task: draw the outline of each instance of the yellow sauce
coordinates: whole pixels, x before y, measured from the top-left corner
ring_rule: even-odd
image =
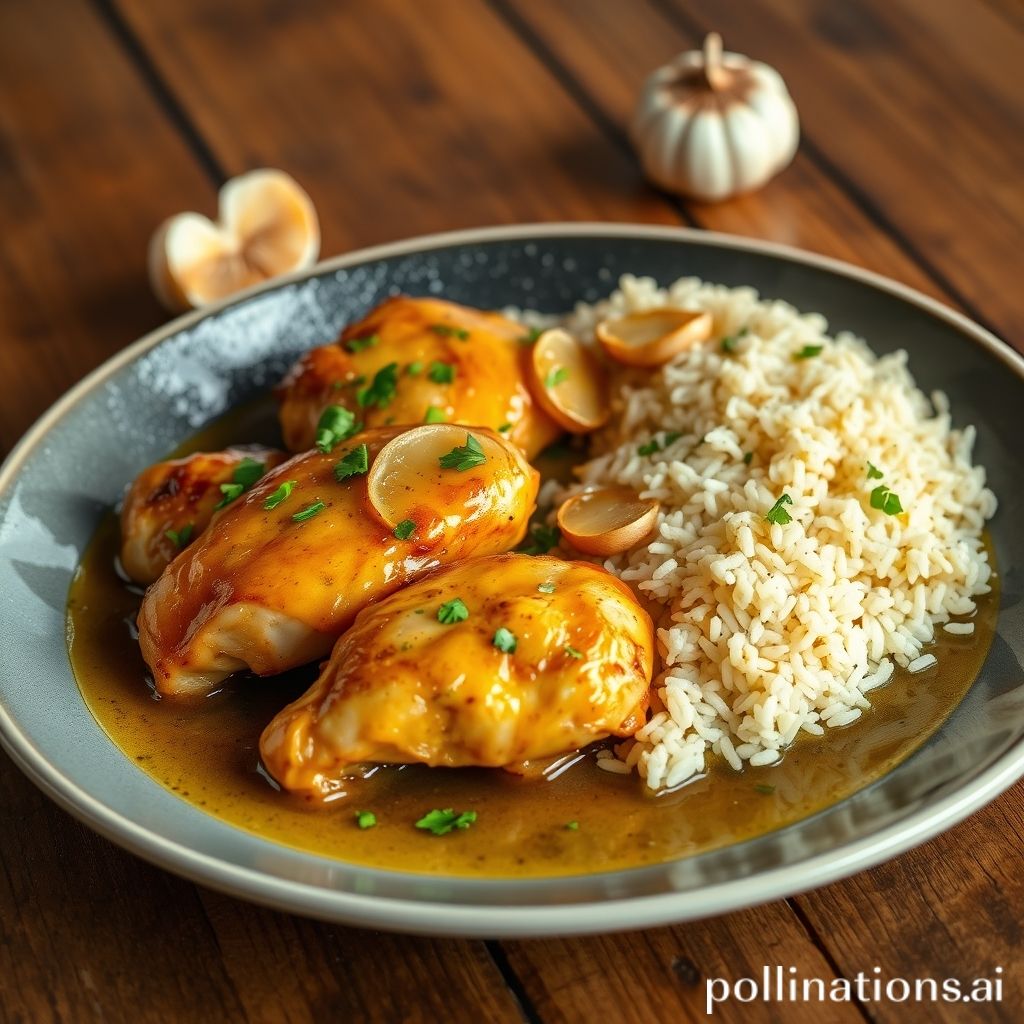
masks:
[[[379,769],[370,779],[354,781],[348,795],[324,806],[277,791],[259,769],[257,741],[267,721],[314,680],[313,668],[270,679],[238,678],[197,706],[155,699],[146,682],[146,670],[133,635],[140,594],[114,571],[119,529],[112,514],[100,527],[72,584],[68,608],[71,660],[85,702],[112,741],[145,772],[186,801],[235,826],[288,846],[354,863],[411,872],[490,877],[564,875],[642,866],[711,850],[792,824],[841,800],[886,774],[926,741],[956,707],[976,677],[991,644],[998,608],[996,592],[980,601],[974,636],[945,635],[931,648],[939,663],[915,676],[898,670],[890,684],[872,694],[873,708],[853,725],[796,741],[779,765],[736,772],[718,763],[704,777],[667,796],[650,797],[636,777],[612,775],[596,767],[592,752],[554,779],[523,779],[501,771],[429,769],[417,766]],[[266,439],[262,412],[249,410],[190,442],[188,449],[222,447],[231,441]],[[438,838],[412,825],[431,808],[473,809],[479,815],[473,827]],[[373,810],[379,824],[363,831],[355,823],[355,810]]]

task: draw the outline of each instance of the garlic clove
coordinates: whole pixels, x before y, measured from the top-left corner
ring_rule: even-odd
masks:
[[[608,385],[604,369],[591,352],[565,330],[557,328],[545,331],[534,344],[529,365],[529,385],[532,393],[545,412],[564,429],[573,433],[587,433],[603,425],[610,415]]]
[[[389,529],[394,530],[400,523],[411,521],[415,526],[413,539],[425,541],[444,529],[444,517],[449,514],[468,516],[467,509],[485,504],[489,499],[511,504],[527,483],[538,476],[518,449],[488,429],[447,424],[429,424],[407,430],[386,443],[374,458],[367,477],[367,495],[371,508]],[[441,460],[458,449],[468,449],[466,456],[458,466],[445,468]]]
[[[651,533],[657,521],[660,504],[654,499],[642,499],[633,491],[625,487],[611,486],[583,492],[565,501],[559,509],[556,518],[563,536],[575,549],[588,554],[605,557],[623,552],[639,544]]]
[[[656,308],[599,323],[596,329],[596,336],[606,354],[617,361],[630,366],[653,367],[666,363],[685,350],[693,347],[710,337],[713,321],[711,313],[668,308]]]
[[[160,301],[172,311],[203,306],[275,276],[312,265],[319,253],[320,237],[316,214],[308,194],[288,175],[280,171],[264,169],[245,174],[228,181],[219,193],[219,219],[217,224],[196,213],[183,213],[163,222],[150,243],[149,268],[151,284]]]

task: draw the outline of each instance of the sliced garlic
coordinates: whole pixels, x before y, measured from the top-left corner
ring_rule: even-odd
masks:
[[[390,530],[409,520],[414,524],[413,538],[426,541],[442,529],[446,515],[455,515],[468,520],[474,509],[485,512],[488,507],[518,507],[531,492],[535,495],[538,475],[518,449],[489,429],[440,423],[419,426],[403,432],[384,445],[374,459],[367,478],[367,494],[372,508]],[[456,466],[444,468],[442,459],[455,453],[457,448],[466,453]]]
[[[217,224],[197,213],[183,213],[164,221],[150,242],[149,273],[152,287],[160,301],[172,311],[207,305],[264,280],[312,265],[319,254],[320,234],[316,212],[308,195],[294,179],[280,170],[257,170],[229,180],[219,192],[219,218]]]
[[[557,522],[564,538],[579,551],[603,557],[623,552],[637,545],[650,534],[657,520],[659,504],[655,499],[642,499],[633,491],[625,487],[611,486],[584,492],[566,500],[557,511]]]
[[[531,355],[529,383],[534,396],[545,411],[564,429],[573,433],[586,433],[596,429],[606,422],[610,414],[607,379],[603,368],[590,351],[563,329],[546,330],[534,344]]]
[[[712,335],[713,318],[710,313],[668,308],[656,308],[601,322],[596,329],[597,339],[608,356],[623,364],[641,367],[654,367],[668,362],[681,352],[702,342]]]

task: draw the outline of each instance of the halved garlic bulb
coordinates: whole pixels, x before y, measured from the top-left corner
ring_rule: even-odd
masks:
[[[495,513],[509,519],[523,517],[524,530],[536,495],[538,475],[518,449],[490,429],[443,424],[417,426],[396,436],[378,451],[367,476],[367,494],[372,509],[392,531],[404,523],[413,523],[408,535],[415,540],[428,540],[442,529],[446,515],[456,515],[467,523],[481,515]]]
[[[610,414],[607,378],[603,368],[591,352],[565,330],[557,328],[545,331],[534,344],[531,355],[529,383],[534,396],[543,409],[564,429],[573,433],[585,433],[595,430],[606,422]]]
[[[160,301],[173,311],[206,305],[270,278],[312,265],[319,254],[320,234],[316,212],[308,195],[293,178],[281,171],[266,169],[250,172],[229,180],[219,192],[219,220],[215,223],[200,214],[188,212],[171,217],[158,228],[149,246],[149,272],[151,284]]]
[[[557,511],[557,522],[564,538],[576,549],[585,553],[602,557],[620,553],[637,545],[649,535],[657,522],[659,503],[653,499],[643,499],[626,487],[610,486],[580,493],[566,500]]]
[[[600,322],[596,329],[596,336],[606,354],[614,360],[627,365],[642,367],[655,367],[668,362],[681,352],[700,343],[710,337],[713,325],[711,313],[676,309],[666,307],[647,310]]]

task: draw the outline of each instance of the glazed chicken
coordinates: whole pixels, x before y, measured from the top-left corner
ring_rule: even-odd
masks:
[[[348,769],[367,762],[422,763],[433,766],[507,766],[576,749],[610,735],[629,736],[642,724],[651,679],[654,644],[652,622],[625,584],[598,566],[543,556],[508,554],[469,560],[440,570],[363,611],[338,643],[316,683],[307,694],[280,712],[263,733],[260,748],[265,767],[284,788],[325,796],[339,788]]]
[[[529,350],[523,343],[524,327],[498,314],[480,311],[437,299],[400,296],[384,301],[362,320],[348,326],[337,342],[311,350],[298,361],[277,391],[284,441],[289,450],[300,451],[313,446],[319,419],[327,405],[340,404],[352,411],[368,426],[446,421],[499,429],[530,458],[556,438],[561,431],[534,402],[524,378]]]
[[[121,513],[122,544],[120,558],[124,571],[134,581],[144,584],[152,583],[177,554],[205,530],[221,505],[225,506],[262,476],[288,458],[283,452],[258,446],[232,447],[220,452],[199,452],[183,458],[164,461],[149,467],[136,478],[125,497]]]
[[[205,533],[178,555],[144,597],[139,616],[140,646],[160,694],[180,695],[208,693],[229,674],[247,668],[260,675],[277,673],[324,656],[361,609],[430,570],[464,557],[508,551],[522,539],[537,495],[537,475],[516,448],[491,431],[440,425],[405,431],[399,428],[371,429],[341,442],[329,454],[314,450],[285,462],[227,507]],[[452,440],[464,440],[473,457],[437,458],[437,452],[453,447]],[[400,435],[402,446],[386,444]]]

